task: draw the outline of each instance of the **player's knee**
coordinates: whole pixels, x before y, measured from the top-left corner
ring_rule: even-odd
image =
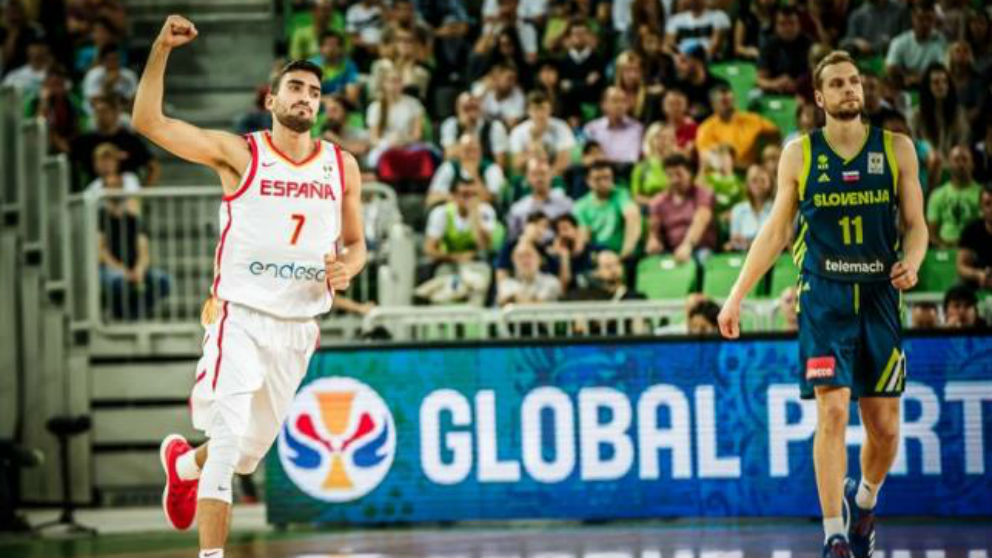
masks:
[[[242,475],[250,475],[256,470],[263,457],[253,454],[243,454],[239,456],[239,458],[235,470],[236,473]]]
[[[875,424],[870,428],[866,428],[867,435],[874,443],[883,446],[893,446],[898,443],[899,435],[899,425],[897,421],[880,424]]]
[[[841,428],[847,425],[849,418],[848,406],[839,402],[831,401],[820,402],[818,409],[818,423],[822,428],[831,429]]]

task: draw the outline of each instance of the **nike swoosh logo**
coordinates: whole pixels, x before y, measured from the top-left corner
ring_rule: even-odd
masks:
[[[229,490],[229,488],[228,487],[220,486],[219,488],[218,486],[218,491],[223,492],[225,492]]]
[[[206,557],[216,556],[220,554],[220,552],[218,551],[213,551],[215,552],[211,552],[203,553],[203,556]]]
[[[275,161],[270,161],[266,162],[262,162],[262,167],[269,167],[275,164]]]

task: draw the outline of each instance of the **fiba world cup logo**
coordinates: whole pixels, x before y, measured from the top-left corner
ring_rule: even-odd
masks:
[[[392,463],[396,445],[394,419],[382,398],[366,384],[351,378],[332,377],[318,380],[308,385],[298,393],[292,404],[278,441],[278,451],[281,464],[289,477],[302,491],[315,498],[331,502],[342,502],[357,499],[374,489],[385,477]]]

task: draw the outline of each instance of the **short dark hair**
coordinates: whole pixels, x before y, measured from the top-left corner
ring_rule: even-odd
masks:
[[[318,45],[322,45],[327,38],[333,38],[337,40],[339,44],[343,46],[345,42],[343,35],[337,31],[333,30],[326,30],[320,34]]]
[[[110,42],[100,47],[98,51],[98,60],[102,61],[106,56],[115,53],[119,53],[120,47],[116,42]]]
[[[554,219],[553,224],[554,228],[557,229],[558,224],[562,222],[569,222],[572,226],[578,228],[579,224],[576,218],[573,214],[569,213],[565,213]]]
[[[593,149],[602,148],[601,144],[595,140],[588,140],[585,144],[582,149],[582,154],[584,155],[590,153]]]
[[[270,91],[272,95],[276,95],[282,82],[282,78],[287,74],[291,72],[298,71],[308,72],[316,76],[319,82],[323,82],[323,72],[321,68],[312,62],[300,59],[291,61],[281,68],[277,74],[272,79],[270,85]]]
[[[91,105],[95,107],[98,104],[104,104],[114,110],[119,110],[121,105],[119,97],[113,93],[107,93],[107,94],[95,96],[91,99]]]
[[[93,25],[98,25],[102,26],[106,28],[113,33],[117,34],[119,30],[116,25],[112,19],[106,16],[99,16],[93,21]]]
[[[718,318],[720,311],[720,306],[713,301],[707,299],[699,302],[689,310],[688,316],[690,319],[698,315],[703,316],[711,325],[716,326],[718,325]]]
[[[590,175],[595,171],[599,170],[606,169],[610,170],[612,175],[614,168],[612,163],[607,160],[603,159],[598,159],[591,162],[586,168],[586,176]]]
[[[674,153],[667,156],[663,159],[663,168],[667,169],[681,166],[687,169],[691,174],[695,169],[692,160],[682,153]]]
[[[790,5],[782,5],[775,10],[775,17],[782,16],[794,16],[798,17],[799,13],[798,9],[794,6]]]
[[[551,100],[549,96],[544,92],[539,90],[535,90],[528,93],[527,98],[527,106],[536,105],[546,104],[550,104]]]
[[[532,223],[537,222],[543,220],[548,220],[549,218],[547,214],[540,210],[537,210],[532,212],[528,215],[526,219],[526,223]]]
[[[914,13],[921,12],[930,12],[935,11],[935,4],[934,0],[916,0],[912,3],[912,7],[911,11]]]
[[[974,289],[965,285],[957,285],[950,288],[945,294],[943,304],[945,311],[952,302],[962,303],[969,306],[977,306],[977,296]]]

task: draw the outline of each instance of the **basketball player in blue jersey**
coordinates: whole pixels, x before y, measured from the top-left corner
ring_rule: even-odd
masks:
[[[825,534],[823,557],[871,557],[875,545],[874,508],[881,486],[898,450],[901,396],[906,382],[906,364],[901,345],[900,292],[915,286],[928,241],[915,149],[908,137],[869,126],[862,121],[863,97],[861,77],[850,55],[837,50],[822,60],[814,70],[815,101],[826,112],[826,125],[787,144],[778,167],[778,190],[771,217],[758,235],[719,318],[721,333],[728,338],[738,337],[740,301],[773,264],[790,238],[790,228],[796,223],[793,257],[800,270],[798,305],[801,395],[816,399],[818,419],[814,442],[814,466]],[[861,481],[846,480],[847,462],[845,436],[851,399],[857,399],[867,438],[861,448]]]

